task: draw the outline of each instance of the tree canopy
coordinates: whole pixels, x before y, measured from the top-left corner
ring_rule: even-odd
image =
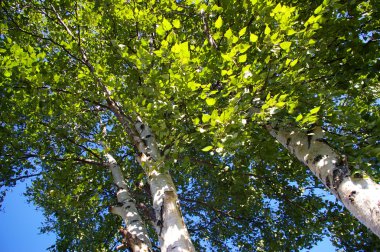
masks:
[[[163,180],[175,185],[174,200],[179,204],[193,244],[198,251],[271,251],[310,248],[327,235],[336,247],[351,251],[367,251],[379,249],[380,239],[349,213],[339,201],[354,202],[355,192],[343,197],[340,193],[340,182],[346,178],[379,195],[380,167],[380,93],[379,74],[380,2],[374,0],[274,1],[187,0],[63,1],[14,0],[1,2],[0,29],[0,88],[1,102],[0,127],[1,201],[9,189],[22,179],[33,178],[33,184],[26,193],[44,211],[46,218],[42,231],[57,233],[57,241],[50,251],[112,251],[120,244],[123,236],[118,230],[124,225],[113,207],[121,205],[120,190],[128,191],[147,230],[154,252],[166,241],[162,235],[165,212],[156,204],[166,201],[167,194],[157,201],[154,189],[160,185],[154,174],[163,174]],[[343,168],[339,172],[327,171],[332,180],[311,168],[306,156],[299,162],[301,152],[292,143],[290,137],[281,143],[281,134],[288,131],[305,135],[305,146],[322,145],[339,153]],[[377,221],[375,229],[380,230],[380,210],[370,211]],[[322,153],[313,157],[313,165],[328,156]],[[324,130],[323,138],[316,138],[318,128]],[[117,176],[109,167],[122,170]],[[126,180],[121,185],[115,176]]]

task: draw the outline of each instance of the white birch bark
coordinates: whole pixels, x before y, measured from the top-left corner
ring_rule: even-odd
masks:
[[[131,118],[125,115],[121,107],[112,97],[110,90],[102,83],[101,79],[96,78],[96,83],[102,87],[107,104],[122,126],[131,139],[133,143],[140,153],[137,159],[144,169],[148,179],[153,200],[153,205],[155,212],[156,219],[155,221],[161,247],[161,251],[170,251],[177,252],[196,251],[192,243],[186,226],[182,217],[176,190],[170,174],[167,170],[163,169],[160,156],[154,136],[148,127],[140,119],[133,125]],[[86,53],[82,51],[83,60],[91,73],[95,73],[93,65],[88,61]]]
[[[327,144],[323,137],[323,131],[320,127],[311,132],[305,133],[298,130],[275,129],[270,126],[266,126],[272,136],[273,136],[285,147],[311,170],[323,183],[343,204],[357,219],[371,230],[380,238],[380,185],[376,183],[370,178],[366,176],[350,176],[350,170],[345,156],[341,155]]]
[[[146,229],[144,223],[141,218],[136,207],[134,199],[130,195],[122,173],[120,168],[113,156],[109,154],[106,154],[107,162],[109,168],[112,174],[114,182],[118,189],[117,194],[118,206],[114,206],[110,207],[110,211],[114,214],[119,215],[124,221],[128,234],[127,241],[128,239],[128,244],[134,252],[147,252],[152,250],[152,246]]]
[[[121,107],[112,99],[109,90],[103,86],[109,107],[123,127],[126,132],[129,136],[139,153],[136,159],[145,171],[148,181],[153,199],[153,206],[155,214],[155,226],[160,242],[161,251],[168,252],[188,252],[195,251],[181,213],[177,192],[170,174],[167,169],[163,167],[163,160],[160,155],[154,135],[148,126],[138,117],[136,122],[133,123],[131,118],[124,114]]]
[[[153,200],[153,207],[155,212],[157,231],[160,241],[161,247],[161,251],[177,251],[175,252],[196,251],[192,243],[186,226],[183,219],[179,205],[178,195],[172,179],[167,169],[163,167],[163,161],[158,150],[155,138],[150,128],[138,117],[135,127],[139,135],[141,140],[136,147],[137,147],[140,153],[137,159],[146,172]]]

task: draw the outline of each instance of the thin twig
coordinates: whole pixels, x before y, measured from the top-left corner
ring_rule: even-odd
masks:
[[[204,32],[205,34],[208,38],[210,45],[216,49],[217,50],[218,50],[218,46],[215,41],[210,31],[207,18],[204,10],[201,10],[202,22],[203,20],[204,28]]]
[[[52,4],[50,5],[53,11],[61,25],[64,26],[64,27],[70,36],[75,40],[76,40],[76,38],[70,29],[64,22],[57,11],[56,10]]]
[[[10,179],[6,181],[1,181],[4,183],[0,184],[0,187],[5,186],[5,182],[12,183],[16,182],[20,180],[30,178],[39,176],[43,174],[43,172],[39,172],[39,173],[27,175],[20,176],[15,178]]]
[[[59,47],[64,51],[71,57],[75,60],[84,64],[86,64],[87,63],[83,61],[73,54],[68,50],[61,44],[52,39],[53,38],[45,37],[41,36],[34,33],[26,30],[20,27],[18,23],[12,18],[7,11],[3,7],[4,12],[8,15],[7,16],[12,22],[16,27],[19,30],[24,33],[34,37],[40,39],[51,42],[53,44]]]

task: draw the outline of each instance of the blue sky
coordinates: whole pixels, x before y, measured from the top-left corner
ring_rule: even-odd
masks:
[[[44,220],[44,218],[41,211],[36,211],[36,207],[27,203],[26,199],[23,195],[26,189],[26,183],[21,183],[14,188],[13,188],[12,192],[8,193],[3,204],[3,210],[0,214],[0,252],[20,252],[24,251],[33,252],[37,252],[46,251],[47,248],[54,244],[55,239],[55,235],[40,234],[39,228]]]
[[[40,234],[39,229],[44,219],[41,211],[36,210],[36,207],[31,204],[28,204],[23,194],[26,189],[26,183],[19,183],[12,191],[7,194],[3,205],[4,211],[0,212],[0,252],[19,252],[21,251],[36,252],[46,251],[47,248],[54,244],[55,238],[54,234]],[[311,252],[333,252],[335,250],[331,243],[328,239],[325,239],[311,250],[303,250],[302,252],[310,251]]]

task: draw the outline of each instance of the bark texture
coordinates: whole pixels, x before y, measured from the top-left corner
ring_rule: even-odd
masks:
[[[138,115],[137,120],[133,122],[133,120],[123,112],[122,107],[112,99],[109,91],[103,84],[103,87],[108,106],[121,124],[133,143],[138,152],[136,159],[145,171],[150,186],[150,190],[153,198],[153,206],[155,213],[155,227],[160,241],[161,251],[169,252],[170,251],[177,252],[196,251],[191,241],[188,231],[181,214],[177,192],[170,174],[167,169],[163,166],[164,162],[160,155],[154,135],[150,128],[142,120]]]
[[[347,158],[330,147],[324,138],[324,134],[322,128],[315,128],[313,131],[305,133],[295,129],[291,130],[287,129],[275,129],[270,126],[266,126],[272,136],[273,136],[285,147],[311,170],[323,183],[343,204],[357,219],[371,230],[380,238],[380,185],[376,183],[369,177],[360,175],[351,176]]]
[[[192,243],[186,226],[183,219],[179,205],[178,195],[172,179],[167,169],[163,167],[163,161],[160,155],[153,133],[149,127],[139,118],[138,119],[135,124],[135,128],[139,135],[141,140],[137,147],[140,153],[137,159],[147,174],[151,192],[153,199],[153,207],[155,212],[157,231],[160,241],[161,247],[161,251],[196,251]]]
[[[149,181],[151,193],[153,196],[153,205],[155,212],[156,219],[155,221],[161,246],[161,251],[195,251],[194,247],[192,243],[186,226],[183,220],[178,202],[178,198],[175,187],[169,172],[162,167],[162,163],[155,139],[153,134],[145,123],[144,125],[140,117],[135,124],[131,117],[125,114],[119,103],[113,99],[110,91],[107,86],[103,83],[102,79],[96,76],[95,69],[88,59],[86,52],[81,47],[82,59],[79,61],[84,64],[94,76],[95,81],[97,85],[102,88],[105,100],[106,100],[108,109],[114,114],[128,135],[135,147],[139,152],[137,159],[144,169]]]
[[[134,199],[130,195],[122,173],[120,168],[113,156],[109,154],[106,154],[107,161],[109,169],[111,170],[114,182],[118,189],[117,194],[118,206],[110,207],[110,211],[115,214],[120,216],[123,219],[126,226],[126,234],[124,235],[126,242],[131,249],[135,252],[147,252],[152,250],[152,246],[146,229],[144,223],[141,218],[136,207]]]

